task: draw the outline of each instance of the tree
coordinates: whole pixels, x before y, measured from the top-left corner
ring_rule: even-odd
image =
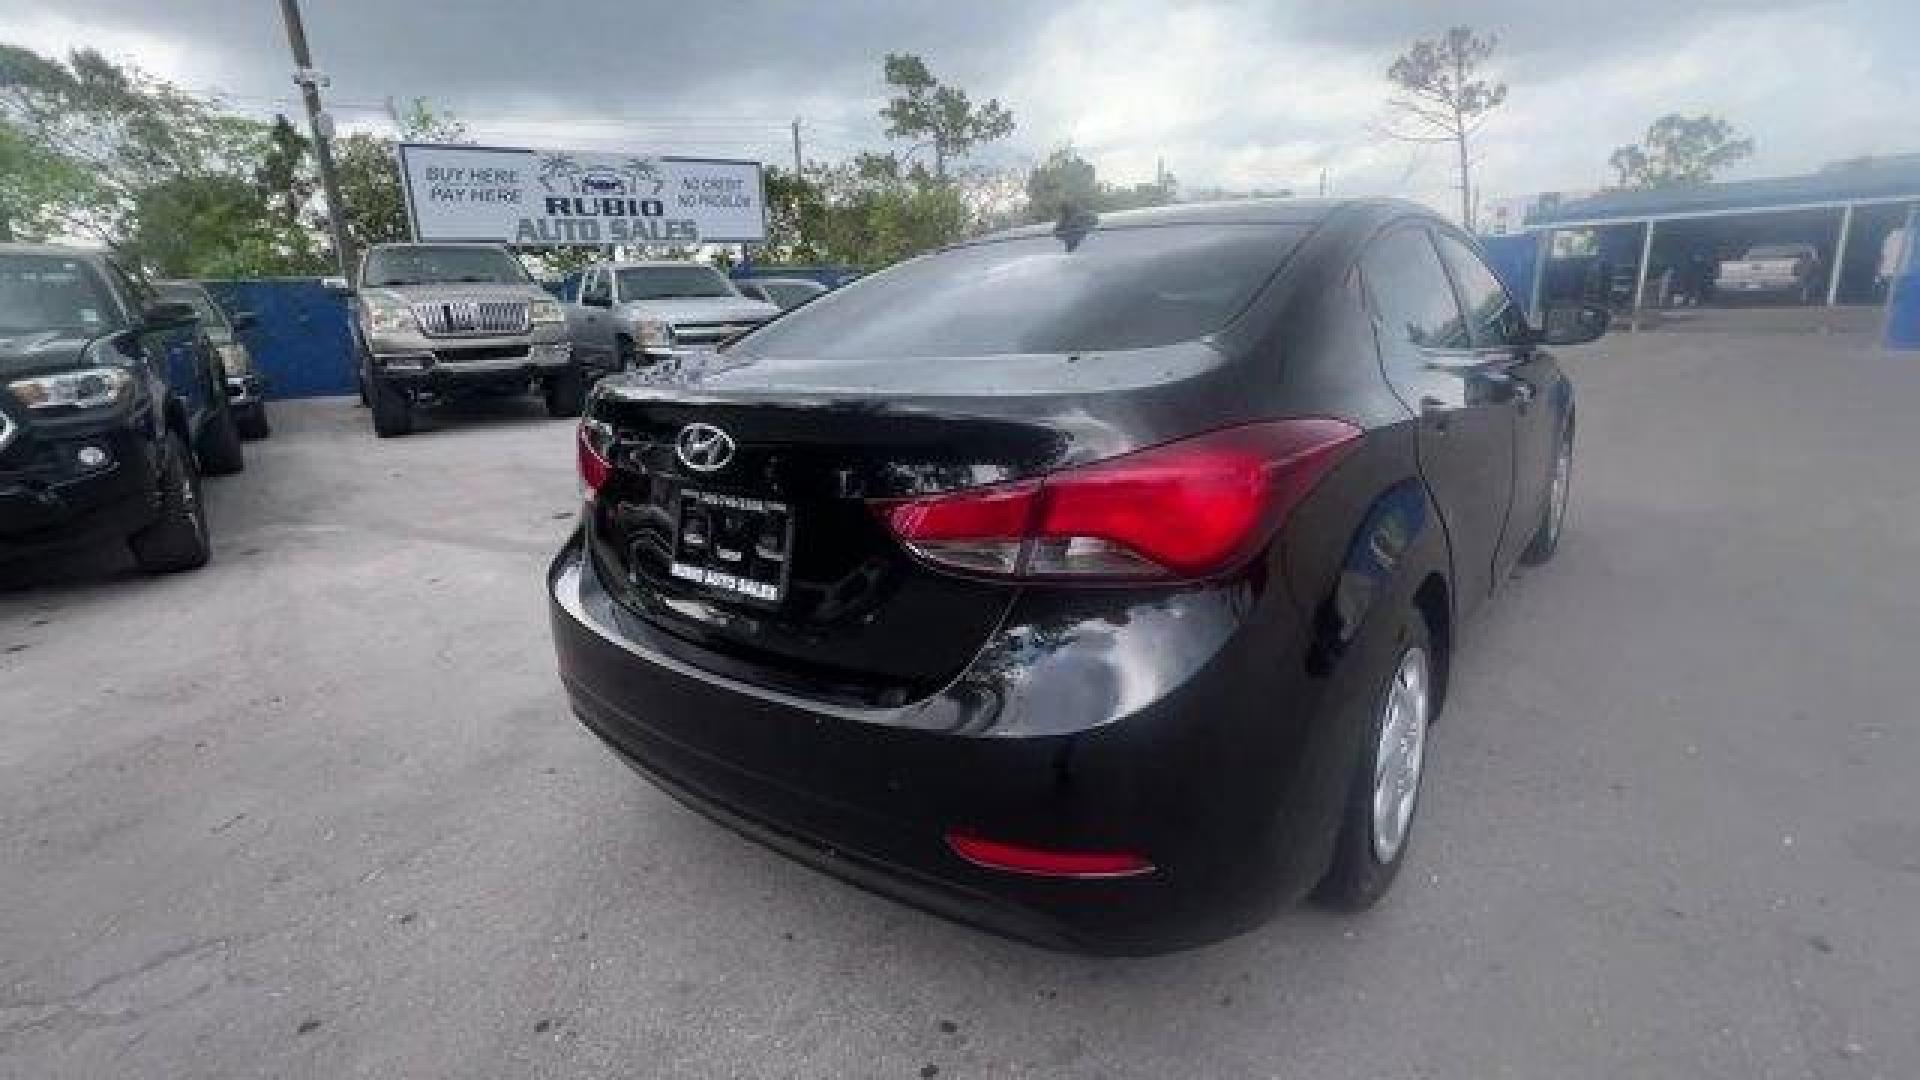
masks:
[[[1099,181],[1094,165],[1079,155],[1070,144],[1054,150],[1046,160],[1029,173],[1026,188],[1027,198],[1026,215],[1029,222],[1056,221],[1069,211],[1102,213],[1161,205],[1171,202],[1175,188],[1174,177],[1163,172],[1159,181],[1122,187]]]
[[[216,102],[195,98],[132,67],[116,64],[92,50],[74,50],[63,63],[20,48],[0,45],[0,214],[6,229],[47,237],[86,235],[116,251],[139,270],[167,276],[254,275],[312,270],[313,238],[300,220],[302,158],[306,146],[284,121],[274,127],[225,113]]]
[[[906,165],[894,154],[864,153],[850,163],[825,169],[822,179],[827,197],[827,213],[822,234],[821,252],[828,260],[862,266],[884,265],[949,243],[965,235],[968,221],[967,205],[956,185],[942,181],[919,164]]]
[[[815,165],[812,176],[769,164],[763,174],[767,212],[767,239],[762,251],[762,256],[774,262],[795,263],[814,263],[826,260],[826,232],[828,197],[822,171]]]
[[[1653,188],[1700,185],[1710,182],[1722,169],[1753,154],[1753,139],[1737,136],[1733,125],[1721,117],[1704,114],[1689,117],[1672,112],[1657,119],[1649,127],[1642,143],[1622,146],[1613,151],[1608,163],[1616,171],[1619,188]]]
[[[1100,187],[1095,167],[1076,152],[1070,144],[1056,149],[1030,172],[1026,187],[1028,221],[1043,222],[1059,219],[1070,211],[1097,212],[1099,208]]]
[[[176,177],[147,187],[136,196],[129,232],[121,249],[154,277],[253,277],[314,274],[325,270],[306,232],[287,229],[264,192],[244,177],[229,175]]]
[[[11,125],[0,121],[0,242],[29,238],[42,239],[59,229],[71,194],[87,186],[90,179],[77,164],[53,152]]]
[[[125,242],[138,194],[151,185],[190,177],[226,174],[241,166],[257,149],[260,125],[230,115],[134,68],[119,66],[91,48],[72,51],[64,63],[22,48],[0,44],[0,143],[12,166],[28,170],[24,176],[9,175],[4,185],[8,218],[32,222],[36,230],[86,234],[115,249]]]
[[[342,211],[350,239],[355,249],[363,252],[372,244],[406,241],[411,233],[398,171],[394,139],[363,130],[335,142],[336,172],[343,205]],[[445,109],[437,109],[424,99],[415,99],[403,108],[390,105],[390,111],[402,140],[412,142],[467,143],[466,126]]]
[[[1451,143],[1455,145],[1463,227],[1474,228],[1474,194],[1471,182],[1470,138],[1478,132],[1489,114],[1506,100],[1507,85],[1475,77],[1497,47],[1497,37],[1476,35],[1470,27],[1454,26],[1441,39],[1417,41],[1391,64],[1386,75],[1396,89],[1388,104],[1394,118],[1385,132],[1389,137],[1415,143]]]
[[[1014,115],[993,98],[976,107],[964,90],[939,84],[918,55],[888,53],[884,61],[884,77],[888,86],[898,92],[880,111],[879,116],[887,122],[887,138],[922,140],[913,149],[930,146],[934,157],[933,177],[943,184],[948,180],[948,164],[952,159],[966,156],[976,144],[1006,137],[1014,130]]]

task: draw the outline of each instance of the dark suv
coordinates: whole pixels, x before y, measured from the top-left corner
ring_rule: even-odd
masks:
[[[0,244],[0,562],[124,538],[142,570],[167,573],[202,566],[211,552],[200,500],[199,475],[241,471],[244,455],[217,355],[188,304],[156,303],[149,289],[102,254],[53,246]]]

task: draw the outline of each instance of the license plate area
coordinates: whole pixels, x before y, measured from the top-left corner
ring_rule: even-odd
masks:
[[[673,552],[670,564],[670,576],[718,594],[770,606],[783,602],[788,588],[794,527],[790,506],[784,502],[681,487],[674,498]]]

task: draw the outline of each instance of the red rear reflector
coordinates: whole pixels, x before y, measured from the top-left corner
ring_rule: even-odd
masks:
[[[578,427],[576,440],[578,471],[585,498],[590,501],[605,484],[611,471],[611,465],[606,455],[613,431],[605,425],[591,420],[583,420]]]
[[[1154,865],[1139,855],[1123,852],[1091,852],[1044,850],[990,840],[968,834],[955,832],[947,835],[947,843],[956,854],[970,863],[989,869],[1039,876],[1073,878],[1101,878],[1141,876],[1155,871]]]
[[[966,490],[947,495],[877,505],[895,535],[928,561],[968,571],[1035,578],[1193,578],[1229,569],[1255,552],[1283,524],[1288,514],[1359,440],[1361,430],[1343,421],[1317,417],[1259,423],[1231,428],[1018,483]]]

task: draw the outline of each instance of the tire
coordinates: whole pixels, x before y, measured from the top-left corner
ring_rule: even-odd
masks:
[[[154,522],[128,538],[128,546],[141,571],[153,574],[180,572],[199,568],[207,563],[211,554],[210,540],[200,498],[200,473],[194,457],[184,440],[176,432],[169,432],[165,445],[167,457],[160,480],[163,489],[160,514]]]
[[[583,370],[575,364],[546,377],[543,389],[548,415],[556,418],[577,417],[582,413],[587,393],[587,384]]]
[[[271,429],[264,402],[257,402],[242,408],[236,418],[236,426],[242,439],[250,441],[265,439],[271,437]]]
[[[223,406],[200,433],[198,451],[199,464],[201,473],[208,476],[224,476],[242,472],[245,466],[242,436],[238,428],[234,411],[230,406]]]
[[[1392,661],[1376,693],[1364,740],[1356,757],[1332,862],[1314,893],[1315,902],[1348,912],[1369,909],[1387,892],[1400,869],[1409,846],[1426,756],[1427,736],[1439,703],[1438,688],[1444,683],[1443,656],[1433,648],[1425,619],[1417,609],[1407,608]],[[1375,781],[1384,774],[1383,787]],[[1385,800],[1377,811],[1376,800]]]
[[[413,406],[406,392],[384,380],[368,378],[367,387],[374,431],[378,438],[389,438],[406,436],[412,432],[414,425]]]
[[[1520,555],[1520,563],[1530,566],[1544,564],[1554,556],[1563,531],[1570,493],[1573,445],[1572,427],[1570,422],[1562,437],[1553,462],[1549,467],[1548,494],[1541,520],[1527,547]]]

